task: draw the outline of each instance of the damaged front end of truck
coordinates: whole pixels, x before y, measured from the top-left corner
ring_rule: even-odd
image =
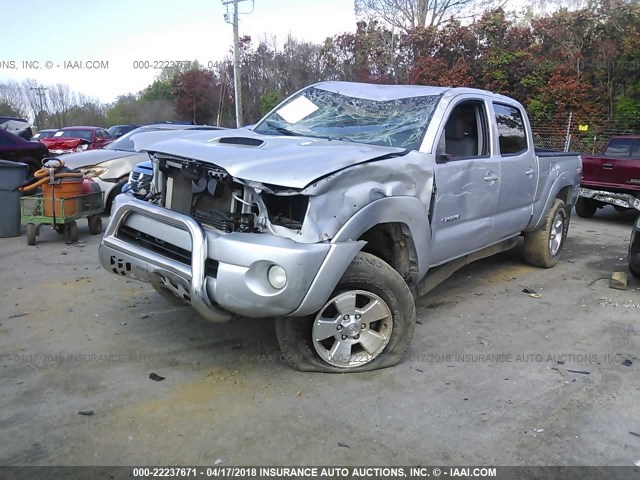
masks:
[[[327,301],[364,247],[389,264],[382,267],[392,269],[401,295],[411,295],[407,285],[417,282],[426,273],[427,263],[419,258],[427,249],[428,214],[433,191],[433,173],[428,156],[418,149],[439,95],[394,98],[375,101],[335,92],[331,86],[311,87],[279,107],[254,128],[196,133],[184,138],[162,141],[145,147],[152,161],[153,175],[149,190],[143,199],[126,194],[116,197],[111,220],[99,249],[102,266],[113,273],[147,282],[160,292],[192,305],[200,315],[214,322],[227,321],[234,315],[258,318],[310,318],[327,309]],[[378,356],[390,340],[391,324],[376,319],[369,335],[368,323],[343,325],[349,342],[368,341],[367,360],[344,359],[344,367],[359,368]],[[354,312],[380,305],[379,297],[357,290],[347,299]],[[326,363],[333,368],[341,368],[333,353]],[[402,245],[401,255],[392,254],[395,245]],[[352,313],[351,323],[362,314]],[[334,347],[316,346],[319,351]],[[339,336],[337,344],[346,345]]]

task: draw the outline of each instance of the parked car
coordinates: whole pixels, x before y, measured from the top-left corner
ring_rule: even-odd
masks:
[[[153,156],[153,195],[145,201],[126,194],[116,197],[111,220],[98,250],[102,266],[115,274],[151,283],[160,292],[192,305],[204,317],[215,322],[228,321],[234,314],[250,317],[276,317],[276,330],[281,349],[298,369],[331,372],[362,371],[392,366],[401,360],[413,335],[416,318],[414,298],[424,294],[461,266],[515,246],[523,233],[525,260],[535,266],[552,267],[558,260],[569,227],[570,211],[578,194],[581,160],[578,154],[534,150],[530,125],[523,106],[511,98],[476,89],[327,82],[309,86],[279,104],[252,129],[199,133],[146,146]]]
[[[21,162],[25,163],[29,165],[29,175],[31,175],[40,168],[42,159],[48,156],[48,152],[46,146],[39,142],[28,141],[7,131],[0,129],[0,159]]]
[[[132,124],[130,125],[116,125],[109,127],[107,131],[108,131],[111,136],[116,139],[137,128],[141,126],[136,124]]]
[[[44,130],[39,130],[36,134],[31,137],[31,141],[40,141],[44,139],[50,138],[59,130],[57,129],[42,129]]]
[[[25,140],[29,140],[32,136],[32,131],[30,122],[26,119],[15,117],[0,116],[0,130],[4,130],[14,134]]]
[[[162,135],[158,136],[154,135],[162,132],[184,130],[218,129],[216,127],[176,124],[153,124],[137,128],[121,137],[103,149],[86,151],[64,155],[65,166],[73,170],[81,171],[87,176],[99,184],[105,195],[105,210],[109,211],[115,196],[119,194],[127,181],[132,168],[137,164],[148,159],[148,153],[139,151],[140,147],[136,148],[136,144],[146,138],[149,142],[155,138],[166,138]]]
[[[130,193],[136,197],[142,199],[146,198],[150,191],[151,180],[153,175],[153,168],[151,160],[147,160],[136,165],[131,172],[129,176],[128,183],[122,190]]]
[[[640,277],[640,214],[636,220],[635,224],[632,230],[628,254],[628,258],[629,268],[632,274],[637,277]]]
[[[54,155],[59,155],[90,150],[100,149],[105,147],[115,140],[104,128],[96,127],[75,126],[73,127],[66,127],[59,130],[51,137],[41,141],[48,147],[50,153]]]
[[[626,135],[611,138],[600,156],[583,156],[583,173],[581,184],[580,196],[576,204],[576,213],[581,217],[588,218],[593,216],[598,209],[610,204],[614,206],[617,210],[624,211],[631,208],[640,208],[640,135]]]

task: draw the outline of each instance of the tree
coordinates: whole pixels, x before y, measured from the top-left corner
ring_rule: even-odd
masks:
[[[29,108],[28,103],[23,88],[19,83],[11,80],[5,83],[0,83],[0,107],[1,115],[21,117],[27,117]]]
[[[113,104],[106,110],[106,121],[109,125],[128,124],[135,124],[140,122],[140,104],[136,95],[132,94],[118,96]]]
[[[69,125],[67,115],[70,108],[76,104],[69,86],[65,84],[57,84],[47,89],[48,99],[47,105],[48,104],[52,111],[49,115],[51,117],[55,120],[55,128],[61,128]]]
[[[282,99],[281,95],[277,91],[272,91],[262,95],[260,98],[260,114],[263,116],[275,107]]]
[[[22,87],[28,106],[31,117],[35,119],[35,123],[38,128],[44,128],[44,119],[48,114],[48,97],[45,93],[48,87],[41,85],[35,79],[27,79],[22,82]]]
[[[176,113],[184,120],[189,120],[196,124],[205,124],[210,123],[214,120],[217,106],[219,87],[215,74],[208,70],[195,69],[180,73],[173,77],[172,83],[172,92],[176,98]]]
[[[144,101],[167,100],[173,101],[175,97],[172,92],[171,80],[164,80],[156,79],[153,83],[144,89],[140,93],[140,99]]]
[[[107,126],[106,119],[105,108],[103,104],[96,100],[86,97],[83,95],[79,95],[77,99],[78,103],[71,107],[66,113],[68,122],[67,125],[76,125]]]
[[[477,0],[355,0],[354,4],[356,15],[367,18],[379,18],[392,27],[409,32],[418,28],[438,27],[464,8],[469,7]]]

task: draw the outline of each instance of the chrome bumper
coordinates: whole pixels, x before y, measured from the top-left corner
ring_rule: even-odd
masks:
[[[640,199],[630,194],[610,192],[609,191],[589,189],[581,187],[579,190],[579,196],[585,198],[592,199],[601,202],[625,208],[634,208],[640,211]]]
[[[100,262],[105,269],[115,274],[151,283],[162,284],[175,294],[190,302],[200,315],[211,321],[220,322],[228,320],[232,313],[250,317],[267,317],[284,315],[305,316],[320,309],[333,290],[352,259],[365,243],[356,242],[305,244],[268,234],[238,233],[225,234],[208,227],[203,228],[192,218],[136,199],[129,195],[120,195],[115,198],[112,216],[99,249]],[[169,246],[184,256],[167,254],[160,248],[153,250],[153,245],[137,242],[122,234],[129,229],[159,241],[159,245]],[[284,268],[287,274],[287,284],[279,291],[268,283],[267,272],[273,264]],[[190,254],[190,260],[185,260],[185,253]]]

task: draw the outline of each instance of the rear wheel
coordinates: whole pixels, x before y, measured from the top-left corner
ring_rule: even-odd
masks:
[[[526,232],[524,236],[524,255],[525,259],[529,264],[540,267],[547,268],[553,267],[557,262],[566,237],[569,225],[569,218],[566,205],[561,199],[556,198],[546,216],[543,224],[539,229],[532,232]]]
[[[94,216],[89,216],[87,220],[90,233],[93,235],[97,235],[101,233],[102,231],[102,221],[100,215],[92,215]]]
[[[575,208],[576,212],[579,217],[586,218],[591,218],[596,212],[598,208],[598,204],[594,200],[581,197],[579,197],[576,203]]]
[[[396,365],[402,358],[413,336],[416,320],[416,312],[414,299],[404,279],[392,268],[379,258],[367,253],[359,253],[352,262],[327,302],[317,313],[303,318],[282,317],[276,320],[276,331],[281,349],[293,366],[302,371],[337,372],[349,372],[368,371]]]

